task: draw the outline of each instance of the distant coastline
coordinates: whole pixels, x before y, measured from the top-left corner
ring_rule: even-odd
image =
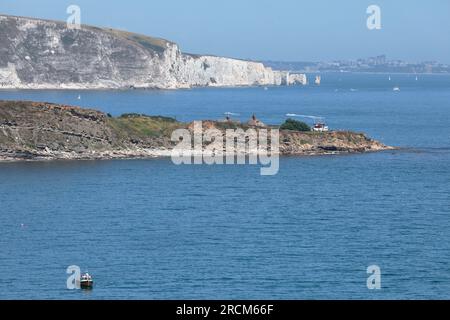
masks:
[[[433,61],[417,62],[413,63],[400,60],[388,60],[385,54],[380,56],[354,60],[338,60],[326,62],[282,61],[259,61],[275,70],[289,70],[293,72],[309,73],[326,72],[330,72],[377,73],[381,74],[385,73],[394,74],[450,74],[450,65]]]

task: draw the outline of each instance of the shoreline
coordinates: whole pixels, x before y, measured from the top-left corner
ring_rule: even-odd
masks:
[[[19,87],[15,86],[0,86],[0,92],[17,91],[30,91],[34,92],[41,91],[71,91],[76,92],[99,91],[107,92],[108,91],[120,92],[131,91],[156,91],[160,92],[165,91],[169,92],[178,91],[200,89],[224,89],[257,88],[262,88],[266,87],[270,88],[287,87],[301,87],[314,86],[310,84],[298,85],[292,85],[288,86],[284,85],[270,84],[265,85],[261,84],[237,85],[215,85],[210,85],[201,86],[189,85],[179,85],[171,87],[147,86],[149,87],[105,86],[100,86],[78,85],[65,87],[49,85],[23,86]],[[417,76],[429,76],[450,77],[450,73],[410,73],[394,72],[390,73],[386,72],[337,72],[332,71],[320,72],[321,71],[313,72],[295,71],[303,73],[309,76],[317,74],[348,74],[375,75],[388,75]]]
[[[157,150],[153,149],[144,150],[140,153],[124,152],[119,150],[110,152],[101,152],[104,154],[94,155],[84,154],[62,153],[50,155],[40,154],[29,154],[25,157],[21,157],[17,155],[8,155],[8,153],[0,153],[0,163],[35,162],[50,162],[73,161],[97,161],[120,160],[138,160],[161,159],[166,159],[171,158],[171,154],[172,150],[162,149]],[[386,146],[385,148],[375,150],[355,151],[316,151],[292,153],[284,153],[280,152],[276,153],[270,153],[269,157],[278,156],[281,158],[290,157],[307,157],[334,156],[353,155],[382,152],[403,150],[403,148]],[[216,157],[223,157],[232,155],[237,157],[236,153],[221,153],[220,155],[216,155]],[[255,155],[259,156],[263,153],[246,153],[244,157],[248,157],[251,155]],[[189,156],[194,157],[193,153]]]

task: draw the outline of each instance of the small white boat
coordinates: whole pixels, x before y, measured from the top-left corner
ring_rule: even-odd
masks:
[[[94,284],[93,281],[92,276],[88,273],[84,273],[86,274],[81,275],[80,280],[80,288],[83,289],[92,289]]]
[[[400,91],[400,88],[397,86],[393,88],[393,91],[397,92]]]
[[[80,100],[81,100],[81,95],[78,95],[77,99]]]

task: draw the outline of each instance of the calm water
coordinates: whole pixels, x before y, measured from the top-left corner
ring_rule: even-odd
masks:
[[[280,123],[287,112],[325,116],[330,127],[363,131],[385,143],[403,147],[400,151],[358,155],[315,157],[286,157],[281,159],[279,175],[260,176],[258,166],[174,166],[169,159],[32,163],[2,163],[0,169],[0,298],[89,299],[191,299],[195,298],[286,299],[319,299],[450,298],[450,76],[426,76],[394,75],[389,83],[387,75],[332,74],[322,76],[323,86],[317,87],[210,89],[171,91],[82,91],[80,100],[76,91],[0,91],[0,99],[26,99],[90,106],[116,115],[127,112],[169,115],[181,120],[221,118],[224,112],[236,112],[243,121],[254,112],[266,123]],[[96,287],[91,293],[66,290],[66,267],[75,264],[95,275]],[[382,290],[370,292],[366,286],[366,268],[373,264],[379,265],[382,273]],[[392,88],[399,85],[402,92],[394,93]]]

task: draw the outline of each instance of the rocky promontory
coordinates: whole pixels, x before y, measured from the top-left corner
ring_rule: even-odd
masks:
[[[192,129],[192,123],[183,123],[167,117],[126,114],[116,118],[95,110],[55,104],[23,101],[0,101],[0,160],[32,160],[85,159],[140,158],[162,156],[169,156],[176,145],[171,139],[172,132],[176,129]],[[281,130],[279,135],[280,155],[315,155],[335,153],[357,153],[386,150],[391,148],[360,133],[345,131],[317,132],[305,132]],[[275,126],[256,126],[220,121],[203,121],[204,127],[218,129],[225,135],[225,129],[247,129],[278,128]]]

